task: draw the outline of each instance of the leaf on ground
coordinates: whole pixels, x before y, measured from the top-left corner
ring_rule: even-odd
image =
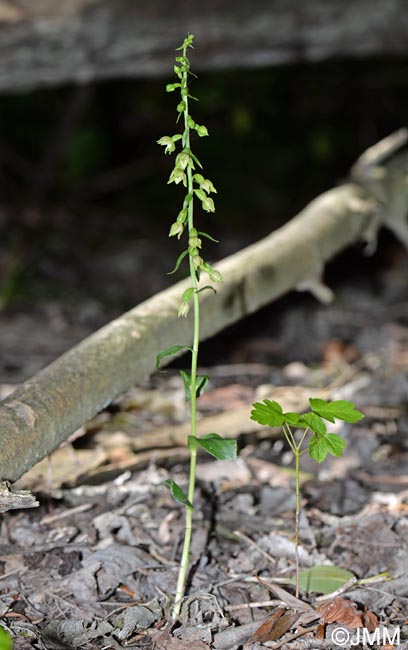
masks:
[[[344,585],[345,583],[354,578],[354,574],[345,569],[331,565],[318,565],[300,573],[299,578],[299,582],[301,589],[307,593],[315,592],[326,595],[336,590]],[[291,583],[294,584],[294,579],[291,579]]]
[[[275,584],[266,582],[259,577],[257,579],[259,583],[283,602],[289,607],[298,610],[305,611],[309,611],[314,609],[310,604],[305,602],[294,596],[281,587]]]
[[[363,620],[364,627],[367,628],[370,633],[374,632],[376,629],[378,625],[378,619],[377,615],[373,612],[369,610],[365,609],[362,616]]]
[[[293,627],[294,623],[299,619],[301,613],[292,611],[279,607],[265,620],[263,622],[247,642],[247,644],[252,644],[257,642],[262,643],[272,640],[278,640],[289,630]]]
[[[353,602],[344,598],[336,598],[332,600],[321,604],[317,608],[322,622],[327,624],[334,623],[339,623],[347,626],[351,628],[360,628],[364,626],[363,619],[363,613],[358,611],[357,605]]]

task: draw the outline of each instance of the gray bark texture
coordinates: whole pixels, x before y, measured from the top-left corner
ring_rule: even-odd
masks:
[[[367,151],[357,162],[353,170],[355,181],[330,190],[316,199],[288,223],[264,239],[221,261],[217,266],[225,281],[217,287],[217,295],[208,290],[200,294],[202,308],[201,339],[208,338],[294,288],[311,290],[324,301],[331,298],[331,291],[322,285],[320,278],[326,262],[347,246],[364,238],[373,244],[379,227],[385,225],[394,231],[408,247],[408,154],[406,150],[408,131],[401,130]],[[192,344],[192,323],[190,317],[177,319],[177,311],[182,292],[190,285],[187,279],[156,295],[110,323],[69,351],[21,386],[0,404],[0,479],[13,481],[59,445],[71,434],[123,392],[150,375],[154,371],[157,352],[173,345]]]
[[[201,52],[194,62],[194,70],[253,67],[300,61],[317,61],[335,57],[362,57],[406,54],[408,50],[408,14],[405,0],[286,0],[208,0],[204,3],[191,0],[155,0],[149,3],[130,0],[68,0],[62,3],[51,0],[0,0],[0,90],[14,91],[70,82],[85,83],[98,79],[151,77],[166,74],[173,64],[173,51],[188,33],[194,33]]]

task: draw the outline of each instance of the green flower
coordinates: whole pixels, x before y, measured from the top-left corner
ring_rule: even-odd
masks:
[[[168,136],[162,136],[157,142],[157,144],[164,146],[165,146],[165,154],[171,154],[175,149],[175,143],[174,143],[172,138]]]
[[[200,183],[200,188],[208,193],[214,192],[212,193],[217,193],[217,191],[214,186],[212,182],[208,179],[203,179]]]
[[[178,155],[176,159],[176,167],[180,169],[185,170],[191,161],[190,155],[185,151],[184,151],[179,154]]]
[[[187,178],[185,173],[182,169],[176,168],[174,168],[169,178],[168,184],[172,183],[179,184],[181,181],[186,188],[187,186]]]
[[[189,247],[193,248],[198,249],[202,247],[202,242],[200,238],[196,237],[190,237],[189,240]]]
[[[179,307],[178,312],[178,317],[187,317],[188,314],[190,310],[190,304],[187,302],[182,302]]]
[[[204,261],[200,255],[196,254],[197,255],[192,256],[192,261],[195,269],[198,270],[201,268],[204,263]]]

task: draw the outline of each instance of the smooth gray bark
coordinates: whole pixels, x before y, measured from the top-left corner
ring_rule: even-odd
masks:
[[[325,263],[346,247],[362,238],[374,241],[377,228],[387,224],[408,246],[407,227],[408,199],[408,154],[403,150],[408,138],[407,130],[402,130],[365,153],[355,166],[354,173],[360,184],[350,183],[331,190],[316,199],[287,224],[264,239],[225,259],[217,265],[224,278],[223,284],[217,286],[217,294],[207,291],[201,294],[201,338],[206,339],[294,288],[309,288],[322,300],[330,299],[330,291],[319,282]],[[176,344],[191,344],[192,326],[190,318],[177,319],[177,310],[182,292],[190,284],[187,279],[156,295],[110,323],[75,347],[21,386],[0,404],[0,478],[14,481],[125,390],[149,376],[155,370],[155,359],[159,351]]]
[[[86,83],[96,79],[109,79],[123,77],[149,77],[167,74],[173,63],[173,52],[187,33],[194,33],[201,53],[194,61],[194,70],[253,67],[300,61],[317,61],[335,57],[358,57],[396,55],[406,55],[408,48],[408,13],[405,0],[307,0],[241,0],[226,2],[208,0],[204,3],[187,0],[140,2],[133,0],[68,0],[62,3],[51,0],[2,0],[0,4],[0,90],[17,90],[70,82]]]

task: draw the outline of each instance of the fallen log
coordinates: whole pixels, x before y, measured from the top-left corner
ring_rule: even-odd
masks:
[[[373,242],[379,227],[384,225],[392,229],[408,247],[408,183],[407,130],[401,130],[367,151],[356,164],[353,172],[356,182],[348,183],[327,192],[316,199],[287,224],[264,239],[221,261],[217,266],[224,278],[223,285],[217,285],[217,295],[207,291],[202,294],[202,319],[201,338],[206,339],[294,288],[312,290],[321,300],[328,301],[332,292],[319,281],[326,262],[347,246],[363,238]],[[21,386],[0,404],[0,478],[13,481],[62,443],[71,434],[123,392],[147,377],[154,371],[158,351],[175,344],[191,344],[191,324],[189,318],[177,319],[177,310],[182,292],[190,282],[185,280],[156,295],[110,323],[73,348]]]
[[[172,51],[188,32],[194,33],[200,46],[200,56],[194,69],[220,69],[254,67],[302,61],[319,61],[332,58],[403,55],[408,52],[408,16],[405,0],[309,0],[303,3],[293,0],[241,0],[221,3],[216,0],[207,0],[204,11],[201,3],[161,0],[145,3],[128,0],[70,0],[66,2],[51,0],[0,0],[0,90],[17,91],[72,82],[81,84],[100,79],[153,77],[166,73],[173,63]]]

